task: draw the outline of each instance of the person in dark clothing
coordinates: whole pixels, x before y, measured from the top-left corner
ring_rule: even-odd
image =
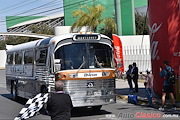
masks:
[[[70,96],[68,94],[64,94],[63,89],[63,82],[61,81],[56,81],[55,86],[56,93],[51,94],[48,100],[47,105],[47,109],[48,113],[51,117],[52,120],[70,120],[71,116],[71,110],[73,107],[73,106]]]
[[[128,67],[128,71],[126,72],[128,83],[130,88],[129,91],[132,92],[133,92],[132,78],[131,74],[132,75],[131,73],[132,65],[129,65]]]
[[[162,67],[160,67],[160,77],[164,78],[163,84],[162,97],[162,105],[159,109],[159,110],[164,111],[165,99],[167,93],[169,93],[170,96],[172,100],[173,105],[172,110],[176,110],[175,99],[173,94],[174,92],[174,86],[167,81],[167,74],[168,76],[167,70],[172,70],[172,69],[169,65],[169,61],[166,60],[164,61],[165,69],[162,69]]]
[[[133,64],[133,68],[131,69],[132,77],[133,81],[135,85],[135,92],[138,92],[138,66],[137,68],[135,61]]]

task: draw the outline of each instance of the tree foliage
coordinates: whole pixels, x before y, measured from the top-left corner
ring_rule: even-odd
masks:
[[[5,40],[1,40],[0,43],[0,50],[5,50],[6,48],[5,47],[6,43]]]
[[[105,8],[101,5],[99,4],[97,5],[95,7],[95,5],[88,7],[90,6],[85,5],[81,6],[78,10],[73,11],[73,17],[76,17],[77,19],[74,24],[73,24],[71,28],[71,33],[72,31],[74,32],[78,32],[80,31],[82,27],[87,27],[86,31],[99,32],[103,34],[107,35],[111,37],[113,32],[114,34],[116,30],[116,28],[115,21],[111,18],[102,18],[102,14]],[[100,24],[101,26],[100,30],[97,29],[97,28]]]
[[[53,35],[54,33],[54,29],[46,24],[44,23],[42,23],[42,24],[38,26],[39,25],[35,25],[33,24],[28,27],[28,29],[31,33],[42,34]]]
[[[136,34],[139,35],[148,35],[149,34],[148,21],[147,16],[139,13],[137,11],[135,14],[135,18],[136,30]]]
[[[112,38],[112,34],[114,33],[115,35],[116,31],[116,27],[115,20],[112,18],[105,18],[103,22],[103,26],[102,27],[99,31],[101,33],[106,35],[111,38]]]
[[[75,31],[74,30],[78,32],[80,31],[82,27],[86,26],[87,27],[87,31],[89,31],[96,32],[97,28],[98,25],[102,23],[101,22],[104,20],[102,19],[101,18],[103,10],[104,12],[104,7],[99,4],[97,6],[93,5],[94,6],[89,7],[86,5],[81,6],[80,9],[73,11],[73,17],[78,17],[77,21],[72,25],[71,30],[71,31]]]
[[[1,40],[0,43],[0,50],[5,50],[6,48],[6,44],[9,45],[15,45],[27,42],[35,40],[37,38],[32,38],[21,36],[7,36],[6,40]]]

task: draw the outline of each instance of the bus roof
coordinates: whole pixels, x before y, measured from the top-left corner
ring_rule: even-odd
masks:
[[[43,40],[41,39],[39,40],[37,40],[29,42],[16,45],[12,46],[11,49],[7,49],[7,53],[8,52],[20,51],[26,49],[31,49],[35,47],[39,41]]]
[[[39,46],[52,43],[53,41],[56,45],[59,41],[69,38],[72,38],[74,35],[79,34],[81,33],[70,33],[68,34],[61,35],[57,36],[51,37],[45,39],[41,39],[29,42],[16,45],[13,46],[9,49],[7,49],[7,52],[11,52],[25,50],[32,49],[38,46]],[[109,39],[111,39],[106,36],[101,34],[100,33],[101,37]],[[100,34],[98,33],[91,33],[94,34]]]

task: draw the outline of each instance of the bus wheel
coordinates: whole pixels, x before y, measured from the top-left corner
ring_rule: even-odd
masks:
[[[41,93],[48,93],[48,90],[46,86],[42,86],[41,89]]]
[[[11,85],[11,90],[12,98],[13,100],[17,100],[18,99],[18,95],[16,83],[14,80]]]
[[[103,105],[98,105],[100,106],[92,106],[92,109],[95,111],[100,111],[100,110],[102,106]]]

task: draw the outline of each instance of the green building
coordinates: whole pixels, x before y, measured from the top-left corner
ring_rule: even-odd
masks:
[[[33,25],[31,24],[41,27],[42,24],[45,24],[51,27],[52,28],[56,27],[57,26],[64,26],[64,13],[59,13],[61,14],[57,14],[49,16],[7,16],[6,19],[6,23],[7,31],[10,32],[30,32],[29,30],[29,26]]]
[[[64,22],[65,26],[71,26],[74,22],[77,19],[72,17],[72,13],[73,11],[78,9],[81,5],[86,5],[90,6],[94,4],[102,4],[100,5],[104,6],[105,10],[103,14],[103,17],[111,17],[116,18],[117,25],[118,29],[118,35],[134,35],[136,34],[135,23],[135,8],[137,8],[147,6],[147,0],[85,0],[78,0],[74,1],[70,0],[64,0]],[[115,17],[116,15],[118,17]]]
[[[44,17],[45,16],[6,16],[6,24],[7,28],[8,28],[20,23],[32,20]]]

